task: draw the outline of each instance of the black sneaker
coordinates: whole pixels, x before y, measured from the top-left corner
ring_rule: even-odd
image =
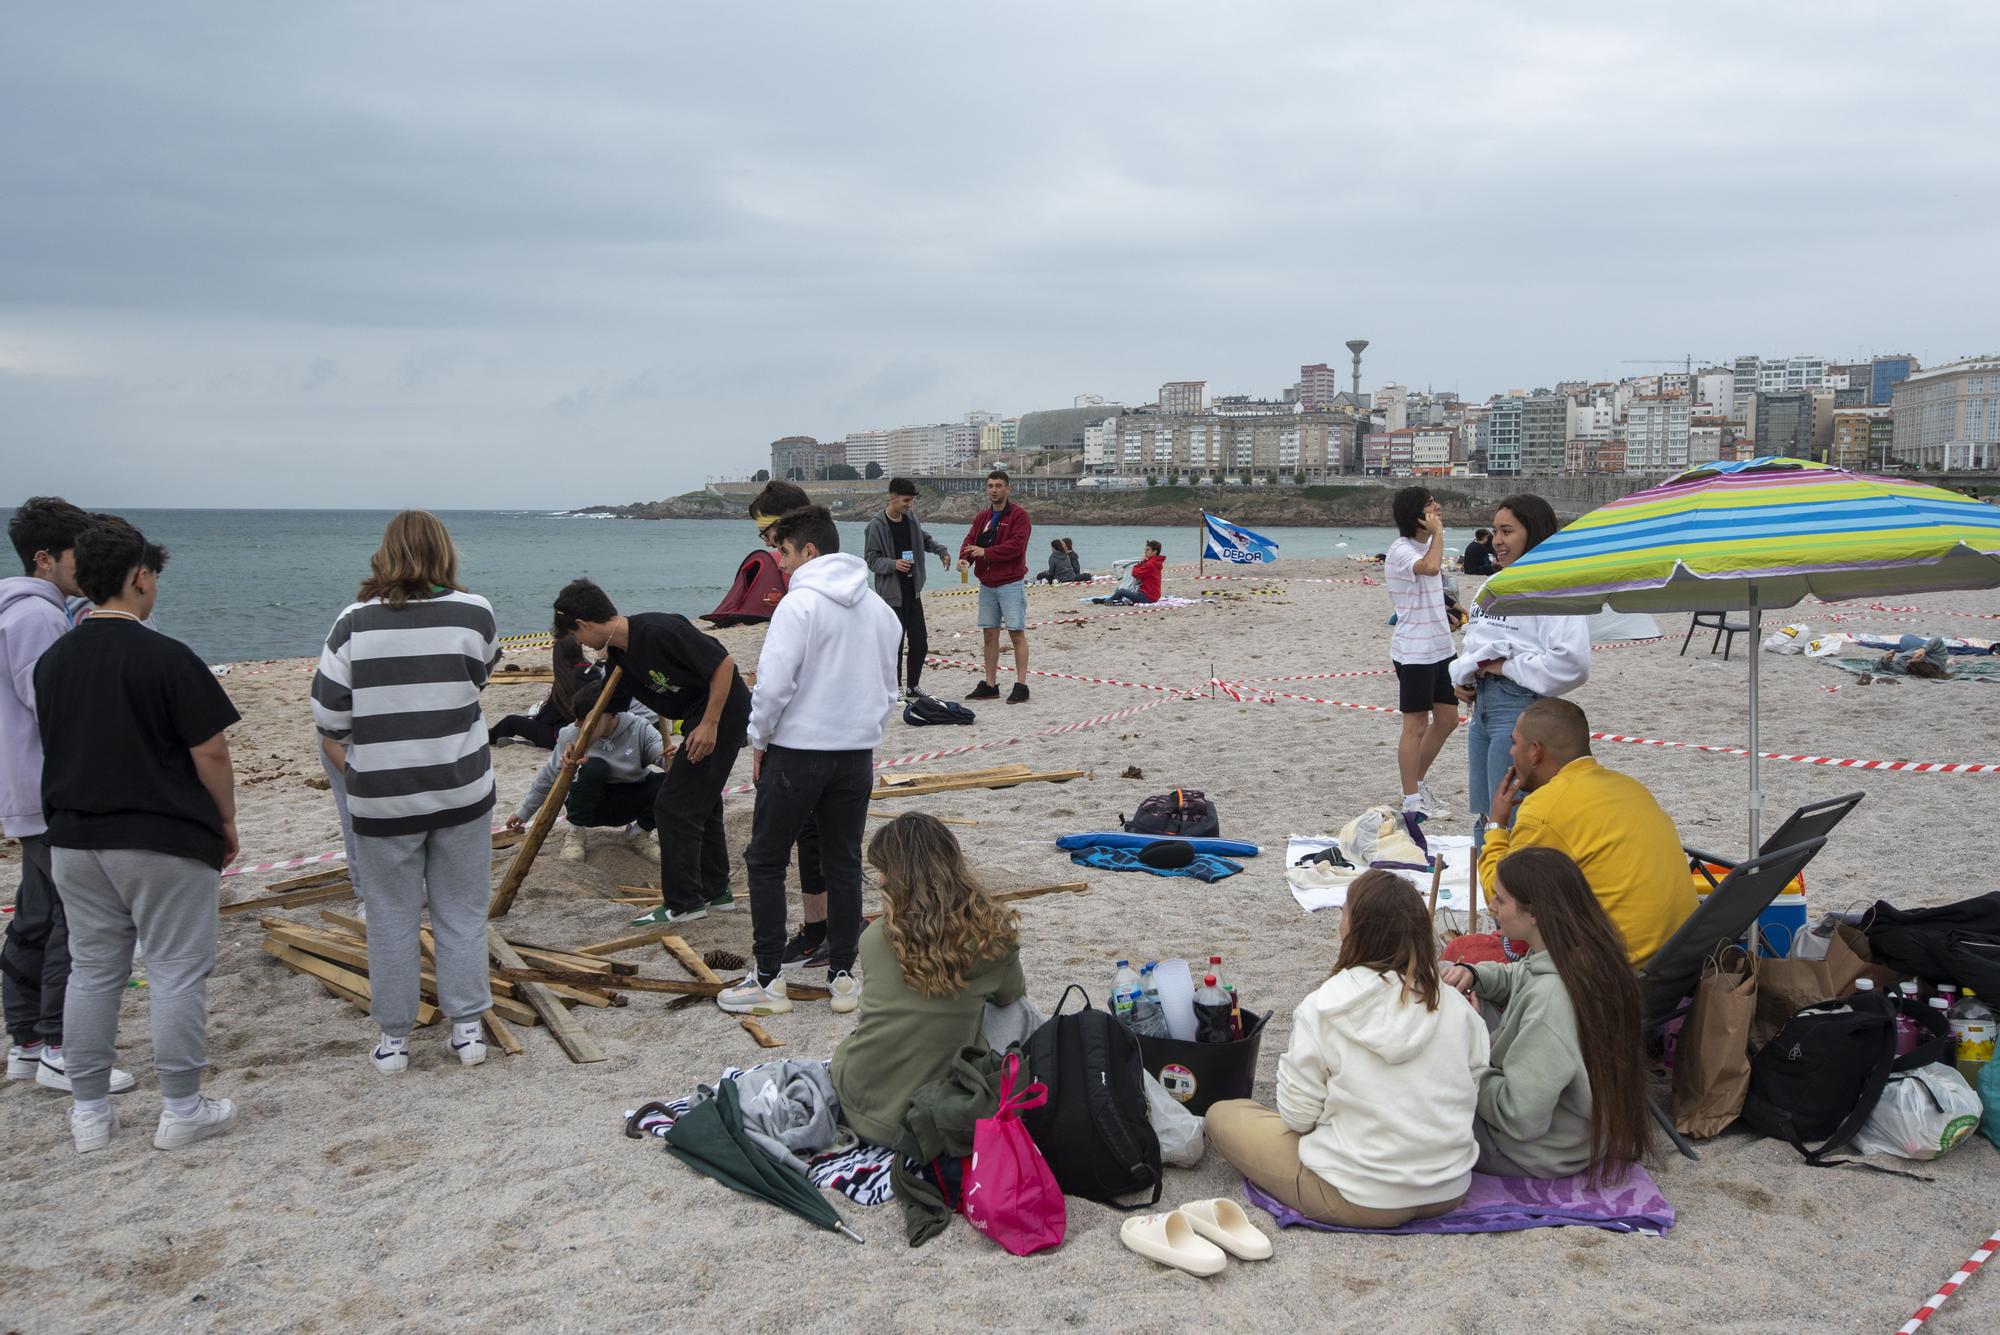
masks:
[[[1030,694],[1029,688],[1023,683],[1017,682],[1012,688],[1006,699],[1006,703],[1011,704],[1022,703],[1029,700]]]
[[[786,946],[782,959],[781,968],[784,973],[795,973],[809,969],[817,970],[827,968],[829,961],[827,938],[823,937],[816,943],[808,943],[804,933],[800,932],[794,935]]]
[[[998,698],[1000,693],[996,684],[981,681],[965,698],[974,700]]]

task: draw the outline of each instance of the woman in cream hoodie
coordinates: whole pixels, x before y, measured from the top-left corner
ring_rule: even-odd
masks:
[[[1250,1100],[1221,1101],[1208,1111],[1205,1128],[1211,1145],[1259,1188],[1317,1222],[1386,1229],[1449,1212],[1464,1199],[1478,1151],[1473,1132],[1479,1079],[1488,1061],[1488,1030],[1464,997],[1440,985],[1430,922],[1420,897],[1407,883],[1387,871],[1371,870],[1356,878],[1347,895],[1339,954],[1331,977],[1295,1009],[1290,1045],[1278,1068],[1275,1111]]]

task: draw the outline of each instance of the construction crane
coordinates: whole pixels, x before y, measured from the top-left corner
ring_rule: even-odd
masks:
[[[1691,354],[1687,354],[1681,359],[1624,359],[1621,364],[1666,365],[1682,364],[1685,373],[1691,375],[1693,358]]]

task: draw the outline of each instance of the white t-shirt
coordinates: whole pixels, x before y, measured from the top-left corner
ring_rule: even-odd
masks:
[[[1409,664],[1432,664],[1453,658],[1456,652],[1446,614],[1441,574],[1417,575],[1415,565],[1429,550],[1429,541],[1400,537],[1387,550],[1384,565],[1385,580],[1398,619],[1392,633],[1391,654],[1395,662]]]

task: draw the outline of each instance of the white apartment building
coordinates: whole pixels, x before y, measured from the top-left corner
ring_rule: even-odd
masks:
[[[1765,360],[1760,363],[1757,388],[1759,392],[1810,391],[1822,388],[1826,367],[1825,358],[1814,356],[1796,356],[1783,360]]]
[[[1408,425],[1408,406],[1409,392],[1406,386],[1392,382],[1383,384],[1376,390],[1372,401],[1374,410],[1382,415],[1384,431],[1401,431]]]
[[[1206,381],[1165,382],[1160,386],[1158,407],[1162,416],[1190,416],[1202,413],[1206,405]]]
[[[1734,410],[1736,378],[1732,371],[1716,370],[1705,370],[1697,376],[1694,393],[1694,415],[1729,417]]]
[[[1575,405],[1570,439],[1610,440],[1616,435],[1617,407],[1614,397],[1606,396]]]
[[[892,432],[884,429],[848,433],[844,439],[845,459],[848,464],[864,474],[867,464],[874,463],[881,467],[885,475],[889,475],[889,448]]]
[[[2000,358],[1991,356],[1964,360],[1916,372],[1894,386],[1892,402],[1894,453],[1903,460],[1925,470],[1976,470],[2000,468]]]
[[[1689,463],[1690,404],[1685,396],[1636,396],[1628,407],[1625,437],[1627,444],[1625,470],[1627,474],[1642,474],[1685,469]]]

